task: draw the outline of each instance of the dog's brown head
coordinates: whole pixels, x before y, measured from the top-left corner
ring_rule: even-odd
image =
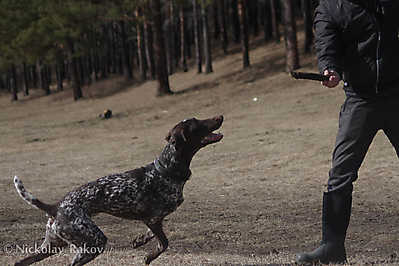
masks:
[[[203,120],[199,120],[195,118],[188,119],[181,122],[176,125],[167,135],[166,140],[167,141],[175,146],[177,150],[181,150],[184,155],[192,157],[197,151],[206,146],[220,141],[223,137],[223,135],[219,133],[212,133],[216,130],[220,128],[223,122],[223,116],[217,116],[212,118]]]

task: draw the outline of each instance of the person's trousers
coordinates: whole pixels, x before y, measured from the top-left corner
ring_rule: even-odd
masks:
[[[371,143],[376,134],[379,130],[383,130],[395,149],[399,158],[399,96],[373,99],[364,99],[353,96],[348,96],[341,108],[339,120],[339,127],[332,159],[332,167],[329,173],[328,187],[328,191],[342,190],[348,190],[352,191],[353,188],[352,183],[358,178],[358,171],[363,161]]]

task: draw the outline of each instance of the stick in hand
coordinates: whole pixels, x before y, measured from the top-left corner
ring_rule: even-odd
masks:
[[[327,81],[329,80],[329,76],[327,76],[315,73],[303,72],[293,72],[293,71],[290,73],[293,78],[298,79],[303,79],[319,81]]]

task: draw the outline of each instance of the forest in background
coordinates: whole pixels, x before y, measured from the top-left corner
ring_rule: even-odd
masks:
[[[317,0],[115,0],[105,1],[97,0],[0,0],[0,91],[11,93],[13,102],[18,100],[18,91],[28,96],[31,89],[42,89],[46,94],[72,88],[74,100],[82,98],[82,88],[98,81],[122,75],[128,81],[144,81],[150,79],[158,80],[158,96],[173,94],[167,77],[178,71],[187,71],[189,67],[195,67],[198,73],[212,73],[212,50],[221,48],[226,55],[232,43],[240,44],[244,69],[250,66],[249,51],[249,39],[263,36],[264,42],[278,41],[283,38],[286,49],[286,70],[291,71],[299,68],[299,59],[296,22],[298,18],[303,20],[305,35],[305,52],[311,52],[313,43],[312,16]]]

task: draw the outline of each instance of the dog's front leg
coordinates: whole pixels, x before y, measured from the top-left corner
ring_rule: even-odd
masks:
[[[145,264],[147,264],[148,265],[162,253],[167,249],[168,245],[168,240],[164,232],[163,231],[162,225],[162,221],[151,224],[147,224],[147,225],[151,230],[158,240],[158,244],[157,248],[147,255],[146,259],[145,260]]]
[[[148,231],[144,234],[137,237],[135,239],[133,242],[133,248],[137,248],[142,246],[146,244],[152,239],[156,236],[154,234],[149,228]]]

